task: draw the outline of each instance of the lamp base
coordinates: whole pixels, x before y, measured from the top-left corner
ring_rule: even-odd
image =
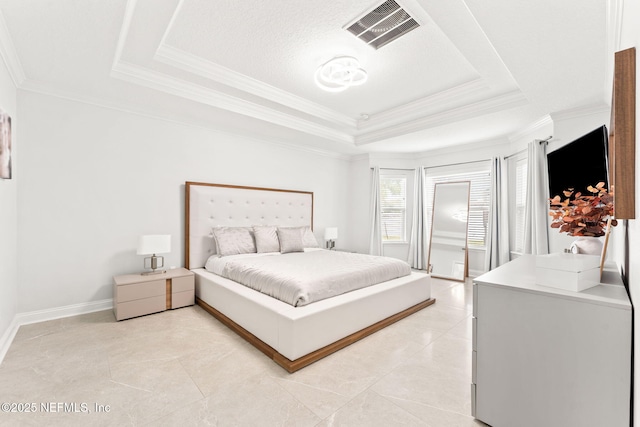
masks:
[[[140,273],[143,275],[149,275],[166,273],[166,270],[158,270],[158,268],[162,268],[164,265],[164,257],[153,254],[151,257],[145,258],[144,263],[145,268],[150,268],[153,270]],[[149,265],[147,265],[147,260],[150,260]]]

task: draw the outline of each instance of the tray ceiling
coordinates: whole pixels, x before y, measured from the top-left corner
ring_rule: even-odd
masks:
[[[235,131],[273,137],[349,153],[368,151],[425,151],[433,147],[504,137],[550,113],[604,101],[607,53],[606,8],[601,0],[516,2],[504,0],[452,0],[446,1],[396,0],[421,25],[376,51],[346,30],[353,20],[379,5],[380,1],[359,0],[307,1],[215,0],[136,0],[31,2],[0,0],[0,9],[24,79],[22,88],[93,100],[98,103],[128,105],[138,111],[163,111],[207,126],[235,126]],[[324,92],[314,84],[313,76],[318,66],[339,55],[355,56],[368,74],[368,82],[339,93]]]

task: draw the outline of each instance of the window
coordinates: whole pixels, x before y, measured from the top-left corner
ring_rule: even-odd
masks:
[[[406,198],[407,188],[407,177],[403,175],[382,175],[380,179],[381,213],[381,233],[383,242],[406,242],[406,234],[407,202]]]
[[[427,222],[430,229],[435,184],[440,182],[471,181],[470,192],[470,197],[468,231],[468,247],[483,249],[485,246],[487,230],[488,216],[490,205],[491,183],[489,165],[487,162],[479,162],[476,164],[469,164],[467,169],[472,169],[468,172],[456,172],[454,167],[432,168],[427,170],[426,181],[426,190],[425,201],[427,212]]]
[[[511,228],[514,232],[511,238],[510,247],[511,252],[519,253],[523,253],[524,243],[525,214],[526,204],[527,178],[527,158],[520,157],[513,160],[508,166],[514,167],[515,178],[509,182],[515,182],[515,186],[512,191],[510,196],[516,202],[509,208],[514,210],[510,214]]]

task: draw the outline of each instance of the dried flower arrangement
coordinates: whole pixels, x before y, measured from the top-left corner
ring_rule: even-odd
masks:
[[[558,228],[561,233],[565,232],[572,236],[592,236],[599,237],[605,235],[609,226],[617,226],[617,220],[613,218],[614,213],[613,200],[613,193],[608,192],[603,181],[599,183],[594,187],[590,185],[587,189],[592,195],[584,195],[579,192],[575,193],[573,188],[563,191],[565,197],[563,201],[559,195],[550,199],[550,210],[549,214],[552,218],[551,228]]]

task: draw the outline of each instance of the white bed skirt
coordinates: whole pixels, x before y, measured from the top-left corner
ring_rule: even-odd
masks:
[[[430,299],[430,279],[427,274],[414,272],[406,276],[301,307],[294,307],[232,281],[209,272],[202,268],[194,269],[196,284],[196,296],[229,318],[288,359],[293,361],[417,304]]]

